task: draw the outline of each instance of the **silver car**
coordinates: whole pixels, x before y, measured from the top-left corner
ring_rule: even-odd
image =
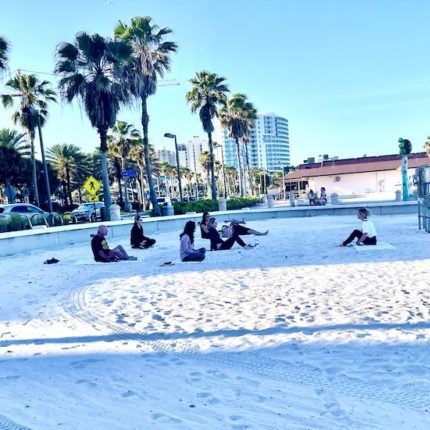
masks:
[[[11,215],[19,215],[24,216],[28,218],[32,225],[36,224],[46,224],[46,220],[49,214],[36,206],[26,203],[17,203],[13,204],[8,204],[0,205],[0,215],[10,216]]]
[[[101,219],[101,208],[104,208],[105,206],[103,202],[95,202],[93,203],[89,202],[87,203],[83,203],[77,208],[72,211],[70,215],[74,223],[81,221],[90,222],[95,222]]]

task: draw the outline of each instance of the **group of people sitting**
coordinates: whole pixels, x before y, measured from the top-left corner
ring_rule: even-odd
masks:
[[[320,196],[311,189],[309,190],[308,194],[309,204],[312,205],[318,205],[325,206],[327,203],[327,194],[325,188],[326,187],[321,187],[320,192]]]
[[[252,229],[243,225],[246,221],[234,219],[227,221],[230,224],[223,226],[222,231],[217,229],[218,223],[215,218],[210,216],[209,212],[204,212],[200,224],[201,238],[210,240],[210,251],[216,251],[229,250],[236,243],[246,250],[252,249],[254,245],[246,244],[240,235],[267,235],[269,230],[262,232]],[[194,249],[194,237],[196,226],[195,221],[188,221],[185,225],[184,230],[180,236],[180,257],[182,262],[193,261],[204,261],[206,250],[205,248]],[[226,240],[221,239],[222,235]]]
[[[210,251],[216,251],[229,250],[236,243],[246,250],[253,249],[253,245],[245,243],[240,236],[245,235],[267,235],[269,231],[260,232],[244,225],[246,221],[234,219],[227,221],[229,225],[224,225],[221,231],[217,229],[218,224],[215,218],[210,216],[209,212],[204,212],[200,224],[201,238],[210,240]],[[120,245],[111,250],[106,239],[108,228],[101,224],[90,242],[95,261],[100,262],[112,262],[122,260],[137,260],[136,257],[128,255],[124,248]],[[340,246],[348,246],[355,238],[357,246],[377,244],[377,236],[375,226],[369,218],[370,214],[369,210],[365,208],[360,208],[356,216],[362,223],[361,230],[355,229],[345,240],[341,242]],[[190,220],[186,222],[184,229],[180,236],[180,258],[182,262],[203,261],[206,255],[206,248],[202,247],[197,249],[194,246],[196,223]],[[153,246],[157,241],[145,236],[140,216],[136,214],[130,236],[130,242],[133,249],[145,249]],[[226,240],[221,239],[222,235]]]

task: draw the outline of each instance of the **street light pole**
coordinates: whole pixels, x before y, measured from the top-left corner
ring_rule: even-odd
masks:
[[[182,188],[179,160],[179,153],[177,141],[177,136],[171,133],[166,133],[165,132],[164,137],[169,138],[173,138],[174,140],[176,156],[176,164],[178,180],[180,198],[181,203],[183,201]]]
[[[223,184],[224,188],[224,198],[227,198],[227,194],[226,179],[224,161],[224,154],[222,145],[215,142],[214,145],[216,148],[220,148],[221,151],[222,165]]]

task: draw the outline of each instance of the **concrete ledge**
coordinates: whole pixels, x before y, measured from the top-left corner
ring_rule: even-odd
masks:
[[[397,202],[361,204],[296,207],[254,208],[247,210],[225,211],[212,213],[220,222],[234,218],[244,218],[248,221],[278,218],[307,217],[327,215],[351,215],[356,214],[358,208],[365,206],[375,215],[416,214],[418,213],[416,200],[409,202]],[[0,233],[0,257],[29,252],[40,249],[53,249],[60,248],[77,243],[90,242],[90,234],[95,234],[98,224],[83,224],[54,227],[42,230],[29,230],[6,233]],[[179,235],[183,228],[186,221],[193,220],[197,223],[201,220],[201,214],[188,214],[182,215],[142,219],[144,226],[145,233],[149,235],[162,231],[171,231]],[[128,244],[131,227],[133,223],[132,219],[105,222],[109,229],[108,239],[119,239]]]

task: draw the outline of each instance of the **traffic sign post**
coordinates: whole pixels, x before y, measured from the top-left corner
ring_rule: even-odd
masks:
[[[134,169],[130,169],[122,172],[122,177],[125,178],[132,177],[136,177],[137,175],[137,171]]]
[[[83,185],[84,189],[92,196],[95,196],[100,189],[101,187],[101,183],[92,176],[89,176]]]

